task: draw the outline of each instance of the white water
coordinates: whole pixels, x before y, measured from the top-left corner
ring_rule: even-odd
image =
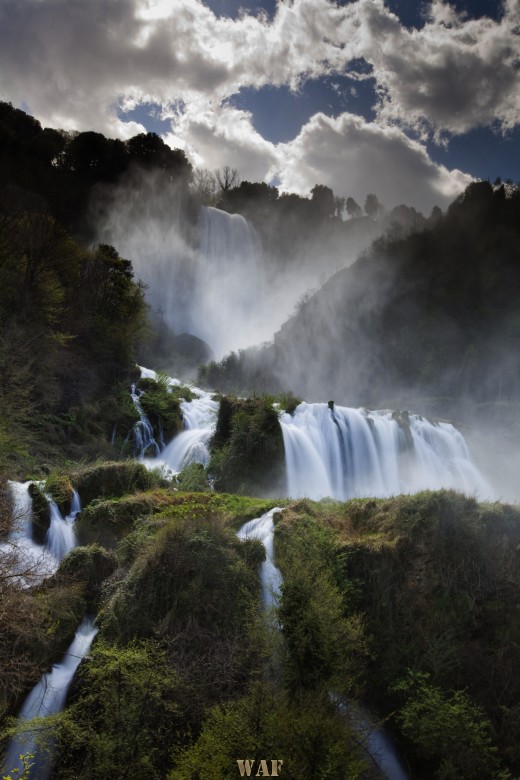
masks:
[[[155,441],[153,428],[142,408],[140,401],[143,391],[137,391],[134,383],[131,387],[131,397],[134,407],[139,415],[139,419],[132,428],[133,448],[133,457],[143,460],[146,456],[150,457],[152,450],[153,456],[158,457],[164,445],[161,435],[159,444]]]
[[[20,576],[15,580],[20,587],[27,587],[38,584],[56,571],[61,560],[76,544],[74,521],[81,508],[79,496],[74,490],[70,513],[64,518],[55,502],[47,495],[51,518],[44,545],[34,542],[32,536],[32,520],[33,516],[32,501],[28,491],[31,481],[23,483],[9,482],[13,503],[13,527],[9,534],[7,543],[0,545],[0,554],[8,556],[11,570]]]
[[[191,401],[182,400],[180,406],[183,417],[184,430],[175,436],[161,451],[157,450],[154,458],[141,458],[148,468],[161,467],[174,475],[193,463],[199,463],[205,467],[209,464],[210,458],[208,443],[215,430],[219,406],[218,402],[214,400],[211,393],[206,392],[195,386],[188,386],[194,397]],[[142,378],[158,379],[155,371],[139,366]],[[177,386],[181,384],[177,379],[167,378],[171,387]]]
[[[90,618],[85,617],[77,631],[73,641],[59,664],[53,665],[51,672],[44,674],[26,698],[19,714],[19,720],[23,722],[56,714],[63,709],[69,687],[80,662],[89,651],[93,640],[98,630]],[[12,740],[9,746],[4,764],[4,771],[12,773],[15,768],[23,769],[19,754],[33,754],[31,761],[34,765],[29,774],[30,780],[45,780],[50,770],[50,758],[47,753],[38,749],[37,738],[42,726],[41,722],[32,730],[28,722],[19,735]]]
[[[463,436],[454,426],[448,423],[434,423],[415,415],[409,415],[409,428],[412,446],[391,411],[369,411],[336,406],[331,410],[327,404],[309,404],[304,402],[297,407],[293,415],[284,412],[280,417],[285,449],[288,495],[295,498],[306,496],[316,499],[328,496],[342,501],[353,497],[387,496],[429,489],[453,488],[469,494],[475,493],[482,497],[491,497],[492,488],[473,463]]]
[[[251,224],[240,215],[233,215],[212,207],[200,208],[196,227],[181,223],[180,199],[175,194],[171,197],[162,189],[150,192],[148,200],[141,198],[139,204],[128,200],[129,192],[122,192],[111,213],[100,215],[99,241],[117,246],[122,255],[132,258],[135,273],[146,285],[146,297],[152,308],[176,334],[189,333],[205,341],[214,352],[216,359],[220,359],[231,350],[253,345],[271,337],[292,310],[292,304],[273,313],[268,311],[264,259],[260,242]]]
[[[47,497],[50,507],[51,519],[46,538],[46,548],[56,563],[56,568],[67,553],[75,547],[77,543],[74,527],[74,523],[77,515],[81,510],[81,505],[78,493],[74,491],[71,505],[71,509],[68,515],[64,519],[54,500],[48,496]]]
[[[215,430],[219,406],[218,402],[213,399],[210,393],[199,391],[200,395],[191,401],[181,401],[181,407],[184,423],[184,430],[176,436],[172,440],[164,449],[161,458],[167,466],[174,474],[194,463],[201,463],[205,468],[209,464],[210,456],[208,443]]]
[[[367,751],[387,780],[409,780],[409,776],[404,767],[389,735],[382,729],[377,728],[371,723],[367,714],[357,705],[353,706],[344,704],[331,695],[341,711],[343,711],[357,733],[361,735]],[[237,537],[242,540],[250,538],[260,540],[264,546],[266,554],[266,560],[261,564],[260,573],[264,609],[268,610],[277,606],[281,594],[282,576],[274,561],[274,528],[273,515],[284,510],[275,507],[260,517],[247,522],[238,530]]]
[[[212,207],[202,207],[200,211],[198,227],[200,260],[197,281],[197,294],[204,307],[200,314],[198,325],[201,337],[211,345],[219,359],[232,350],[240,349],[262,340],[263,323],[266,318],[265,305],[265,273],[260,241],[251,224],[241,215],[228,213]]]
[[[237,535],[239,539],[244,540],[249,538],[261,540],[266,552],[266,559],[261,565],[260,574],[263,602],[266,609],[277,605],[280,594],[280,590],[282,579],[280,570],[274,565],[274,531],[273,514],[282,511],[279,507],[275,507],[260,517],[246,522],[240,529]]]
[[[8,535],[8,541],[0,546],[0,554],[8,558],[10,567],[14,574],[20,575],[15,580],[19,586],[26,587],[39,582],[52,571],[52,562],[49,558],[45,545],[38,544],[32,540],[32,500],[29,494],[30,481],[24,483],[9,481],[8,483],[12,498],[13,518],[13,525]]]

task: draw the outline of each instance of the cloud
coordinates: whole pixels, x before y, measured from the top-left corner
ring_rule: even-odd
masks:
[[[226,165],[238,168],[243,179],[255,181],[269,179],[277,165],[278,157],[276,147],[264,138],[254,129],[250,112],[240,110],[226,104],[215,104],[211,101],[200,100],[192,103],[186,109],[173,123],[172,132],[165,137],[165,141],[174,147],[183,148],[193,162],[197,165],[211,170]]]
[[[378,118],[379,123],[396,122],[404,126],[422,128],[426,132],[431,129],[438,135],[444,131],[459,134],[479,126],[499,125],[503,130],[511,129],[520,122],[520,7],[515,0],[505,3],[503,18],[497,22],[485,17],[474,20],[465,20],[448,5],[438,0],[431,4],[428,23],[420,30],[403,28],[396,17],[385,11],[380,3],[363,0],[359,4],[365,56],[372,65],[381,96]]]
[[[199,0],[176,0],[175,4],[159,0],[63,0],[4,0],[0,7],[0,88],[3,95],[19,104],[23,99],[45,123],[106,131],[118,128],[116,105],[129,99],[169,105],[182,99],[185,103],[205,97],[221,102],[244,86],[260,88],[266,84],[298,86],[302,80],[326,74],[351,72],[352,58],[363,57],[371,65],[380,93],[379,121],[427,126],[439,131],[459,132],[498,120],[506,129],[520,122],[519,9],[516,0],[507,0],[502,20],[465,20],[440,0],[432,2],[429,21],[421,30],[407,30],[381,0],[357,0],[342,7],[326,0],[296,0],[292,3],[280,2],[272,22],[265,16],[218,17]]]
[[[285,188],[305,191],[317,181],[331,183],[339,194],[375,189],[383,199],[416,202],[446,201],[468,177],[433,164],[422,146],[406,137],[402,130],[422,138],[463,132],[480,125],[497,125],[506,130],[520,123],[520,9],[517,0],[505,0],[501,19],[465,19],[441,0],[431,2],[427,21],[421,29],[406,29],[381,0],[356,0],[340,7],[330,0],[298,0],[279,2],[274,18],[243,14],[235,19],[220,17],[198,0],[38,0],[4,0],[0,4],[0,96],[18,105],[25,104],[46,125],[82,130],[91,129],[126,138],[145,129],[138,123],[123,122],[119,115],[141,103],[156,104],[173,122],[166,141],[187,150],[194,162],[213,168],[227,163],[240,168],[245,179],[269,179],[277,172]],[[354,75],[360,57],[368,63],[378,96],[375,122],[368,124],[347,113],[333,120],[322,115],[314,116],[290,144],[275,146],[255,131],[252,114],[234,108],[226,101],[242,87],[260,88],[266,85],[288,85],[295,90],[307,79],[333,74]]]
[[[444,207],[471,181],[471,177],[457,170],[451,171],[433,163],[422,145],[406,136],[403,131],[395,127],[382,127],[375,123],[367,123],[359,116],[346,113],[334,119],[321,114],[316,115],[304,126],[296,139],[280,148],[280,166],[281,188],[289,191],[308,192],[317,183],[328,184],[337,194],[356,197],[362,204],[368,192],[375,192],[382,203],[389,208],[402,203],[412,204],[428,213],[435,204]]]

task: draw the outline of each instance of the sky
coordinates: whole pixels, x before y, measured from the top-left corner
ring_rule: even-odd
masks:
[[[338,196],[353,196],[361,205],[370,191],[388,208],[405,202],[428,213],[436,203],[444,208],[473,178],[520,178],[520,0],[341,0],[15,0],[0,0],[0,98],[33,114],[45,126],[76,130],[95,130],[111,137],[127,138],[144,131],[158,132],[171,147],[184,149],[194,166],[212,170],[227,165],[237,168],[243,180],[277,183],[279,190],[307,195],[316,183],[329,185]]]

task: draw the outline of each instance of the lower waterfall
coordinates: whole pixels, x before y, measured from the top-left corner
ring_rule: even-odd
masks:
[[[82,507],[77,491],[73,492],[70,511],[64,519],[54,499],[46,495],[49,506],[50,523],[43,546],[32,541],[32,526],[33,514],[32,501],[29,491],[30,481],[25,483],[9,482],[13,507],[13,527],[1,551],[8,555],[14,573],[19,575],[16,581],[19,587],[29,587],[39,583],[56,572],[61,561],[77,544],[74,528],[75,519]],[[60,663],[53,665],[49,673],[44,674],[25,699],[18,716],[22,730],[9,744],[4,764],[4,771],[15,776],[22,775],[24,768],[19,755],[32,755],[28,777],[37,780],[46,780],[51,768],[52,744],[48,744],[46,752],[41,750],[38,745],[39,724],[33,728],[23,726],[23,722],[59,713],[64,706],[68,690],[80,661],[88,652],[97,631],[90,617],[85,617],[76,632],[75,637]]]
[[[20,774],[24,771],[19,755],[33,755],[29,762],[33,765],[29,772],[29,778],[36,780],[47,780],[51,767],[52,744],[47,751],[40,750],[37,741],[39,732],[42,727],[41,721],[32,729],[28,723],[35,718],[43,718],[56,714],[62,710],[65,704],[67,693],[75,673],[82,659],[86,656],[97,633],[97,629],[90,618],[85,617],[76,632],[75,637],[60,663],[53,665],[51,672],[44,674],[28,695],[23,704],[18,717],[21,722],[22,730],[11,742],[8,748],[4,765],[6,771],[14,774],[17,770]],[[25,729],[22,725],[27,722]]]
[[[388,411],[369,411],[322,403],[311,404],[302,402],[293,414],[281,413],[280,420],[284,442],[287,477],[287,494],[293,498],[306,496],[318,500],[327,496],[341,501],[356,497],[381,497],[430,489],[454,488],[468,494],[475,493],[485,497],[491,496],[493,490],[472,461],[464,437],[452,424],[444,422],[433,423],[418,415]]]

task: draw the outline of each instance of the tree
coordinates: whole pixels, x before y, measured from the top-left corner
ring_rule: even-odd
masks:
[[[221,169],[215,169],[215,176],[218,184],[222,192],[226,193],[230,190],[240,185],[240,177],[238,169],[226,165]]]
[[[202,168],[198,168],[194,170],[190,185],[190,189],[196,199],[201,205],[210,206],[216,205],[217,197],[217,180],[214,174],[207,169]]]
[[[366,214],[373,219],[376,220],[380,217],[383,211],[383,206],[379,201],[376,195],[372,194],[368,194],[365,201],[364,208]]]
[[[345,198],[337,196],[334,198],[335,206],[335,216],[341,219],[343,211],[344,211],[346,202]]]
[[[316,184],[311,191],[311,201],[317,213],[324,218],[333,216],[336,208],[334,194],[331,188],[325,185]]]
[[[348,197],[346,201],[346,210],[348,215],[352,218],[358,218],[362,216],[362,210],[358,203],[351,197]]]
[[[127,141],[126,145],[131,161],[146,169],[157,169],[176,177],[178,176],[191,179],[192,168],[184,152],[179,149],[172,149],[155,133],[150,132],[137,135]]]

